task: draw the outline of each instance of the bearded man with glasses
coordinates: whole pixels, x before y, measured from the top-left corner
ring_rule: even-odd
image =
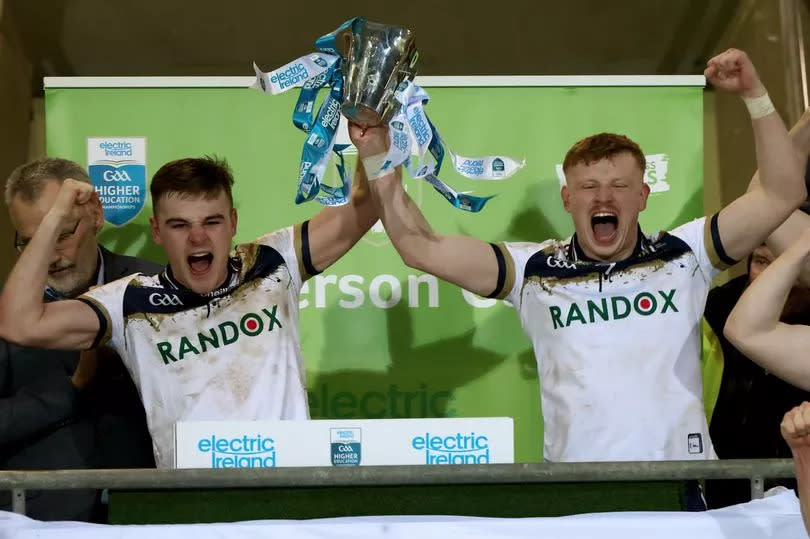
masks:
[[[0,339],[0,469],[55,469],[155,467],[143,408],[136,389],[117,355],[109,349],[80,352],[49,350],[19,346]],[[88,210],[61,231],[54,249],[50,252],[45,302],[76,298],[91,288],[137,272],[155,274],[163,268],[151,262],[110,252],[98,244],[97,235],[104,222],[103,210],[97,197],[88,203]],[[12,172],[6,183],[5,200],[15,232],[14,246],[21,254],[56,199],[63,181],[69,178],[90,184],[89,176],[79,164],[65,159],[45,158],[22,165]],[[27,492],[27,515],[40,520],[79,520],[106,521],[100,492],[93,490]],[[10,500],[8,492],[0,492],[0,508],[10,510]]]

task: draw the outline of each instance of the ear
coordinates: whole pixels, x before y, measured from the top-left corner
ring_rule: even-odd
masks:
[[[237,229],[238,216],[236,208],[231,208],[231,214],[230,212],[231,222],[231,236],[234,237],[236,233]]]
[[[561,196],[564,208],[566,212],[571,213],[570,208],[570,193],[567,187],[567,184],[563,184],[561,188]]]
[[[646,209],[647,202],[650,192],[650,188],[648,184],[642,180],[642,186],[643,184],[641,195],[641,203],[640,212]]]
[[[153,241],[158,245],[162,246],[163,245],[161,237],[160,232],[159,224],[156,216],[152,215],[154,216],[150,216],[149,221],[150,229]]]

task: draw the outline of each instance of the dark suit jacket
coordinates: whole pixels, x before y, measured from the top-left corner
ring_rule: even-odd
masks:
[[[18,346],[0,339],[0,469],[65,469],[154,467],[152,448],[139,395],[129,375],[118,357],[111,352],[100,359],[97,374],[91,385],[79,393],[69,380],[78,362],[79,352],[37,349]],[[103,520],[103,509],[99,503],[99,492],[92,490],[72,491],[28,491],[27,496],[27,515],[42,520]],[[115,254],[102,248],[105,284],[138,271],[150,275],[161,271],[161,267],[148,261]],[[0,490],[0,509],[10,510],[10,494]]]

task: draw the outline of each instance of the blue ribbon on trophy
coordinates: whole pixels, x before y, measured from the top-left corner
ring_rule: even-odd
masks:
[[[467,178],[479,180],[503,180],[517,172],[526,163],[506,156],[468,158],[452,153],[423,109],[430,99],[426,92],[413,82],[418,56],[410,30],[371,22],[359,16],[343,23],[337,30],[321,37],[314,43],[318,52],[309,54],[266,74],[254,64],[257,80],[251,87],[272,94],[278,94],[294,87],[302,87],[293,114],[293,124],[308,134],[302,153],[296,204],[314,199],[325,205],[346,204],[350,193],[351,177],[345,166],[343,151],[348,146],[334,144],[341,112],[351,121],[363,126],[389,124],[390,148],[381,166],[381,171],[401,165],[407,168],[412,177],[427,181],[455,207],[470,212],[479,212],[491,197],[480,197],[455,191],[438,177],[447,150],[455,170]],[[341,186],[329,186],[322,182],[331,152],[336,154]],[[313,114],[318,92],[325,87],[331,88],[313,120]]]

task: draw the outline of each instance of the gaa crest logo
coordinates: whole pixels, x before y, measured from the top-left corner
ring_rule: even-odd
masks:
[[[330,429],[331,448],[331,462],[333,466],[358,466],[361,462],[361,429],[359,428],[334,428]]]
[[[492,162],[491,167],[492,165],[492,173],[494,177],[503,177],[505,174],[505,164],[503,160],[499,158],[495,158]]]
[[[115,226],[121,226],[133,220],[144,207],[147,196],[145,138],[88,138],[88,175],[99,196],[104,212],[105,220]]]

